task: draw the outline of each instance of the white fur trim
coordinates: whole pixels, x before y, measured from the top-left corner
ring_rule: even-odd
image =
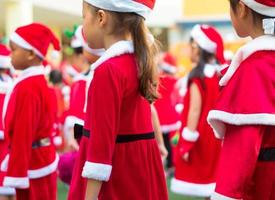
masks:
[[[45,68],[42,66],[33,66],[35,67],[30,67],[22,71],[22,72],[15,81],[13,85],[7,93],[7,95],[5,97],[4,103],[3,105],[2,120],[6,119],[5,118],[6,113],[8,104],[10,97],[11,94],[13,90],[16,86],[18,84],[24,80],[29,78],[32,77],[36,76],[45,75]],[[3,126],[5,124],[3,121]]]
[[[0,168],[2,172],[6,172],[8,168],[9,156],[9,155],[8,153],[2,161],[1,164],[1,168]]]
[[[84,123],[84,120],[81,119],[76,117],[76,116],[69,115],[71,116],[67,116],[65,120],[64,127],[64,134],[66,139],[70,138],[69,137],[70,131],[70,129],[74,128],[74,125],[77,124],[82,125],[83,127]]]
[[[134,0],[86,0],[84,1],[94,6],[99,8],[108,10],[112,11],[121,12],[133,12],[138,14],[145,18],[148,16],[151,11],[151,9],[143,4],[140,3]]]
[[[266,16],[274,17],[275,15],[275,7],[267,6],[263,4],[256,2],[258,1],[252,0],[241,0],[242,2],[250,8],[258,13],[259,13]]]
[[[108,60],[114,57],[116,57],[125,54],[130,53],[134,53],[133,41],[120,41],[114,44],[108,49],[105,52],[96,62],[91,65],[91,71],[93,71],[103,63]]]
[[[177,70],[176,66],[171,65],[165,62],[161,64],[160,67],[162,70],[167,72],[171,74],[175,74],[177,71]]]
[[[267,19],[263,19],[263,25],[264,33],[268,35],[274,35],[275,33],[275,18],[269,18]]]
[[[214,192],[216,183],[202,184],[200,184],[187,182],[173,178],[171,181],[171,191],[178,194],[191,196],[204,197],[210,197]]]
[[[39,178],[44,177],[56,171],[58,165],[59,157],[57,153],[56,156],[56,157],[54,161],[50,164],[42,168],[37,169],[33,170],[28,170],[28,177],[31,179],[35,179]]]
[[[196,131],[192,131],[190,130],[186,127],[185,127],[182,132],[182,134],[181,134],[184,140],[191,142],[195,142],[197,141],[199,137],[199,133]]]
[[[270,35],[263,35],[265,36],[261,36],[251,41],[244,46],[239,49],[233,59],[230,66],[225,74],[220,81],[220,83],[218,83],[222,86],[225,86],[234,74],[242,62],[246,59],[252,54],[258,51],[265,50],[275,50],[275,37]]]
[[[211,78],[217,73],[218,69],[218,65],[208,64],[206,64],[204,68],[204,73],[206,77]]]
[[[11,58],[8,56],[4,56],[0,55],[0,68],[3,69],[9,69],[11,66]]]
[[[210,53],[216,53],[217,48],[217,44],[208,38],[202,30],[201,27],[201,25],[195,25],[191,32],[191,37],[197,42],[200,47]],[[205,24],[204,26],[206,26]]]
[[[12,82],[1,82],[0,80],[0,94],[6,94],[12,87]]]
[[[16,188],[25,189],[29,188],[29,178],[27,177],[10,177],[6,176],[4,177],[3,186],[7,187],[11,187]]]
[[[23,38],[18,34],[15,32],[11,34],[10,39],[13,42],[23,48],[29,50],[33,50],[39,57],[44,58],[44,55],[37,49],[30,44]]]
[[[226,123],[234,125],[275,125],[275,114],[260,113],[254,114],[235,114],[217,110],[211,110],[208,115],[208,119],[207,117],[208,122],[214,130],[216,137],[221,138],[225,137],[224,136],[225,131],[225,127],[224,123]]]
[[[90,162],[86,161],[84,166],[83,169],[82,173],[82,177],[90,179],[93,179],[101,181],[108,181],[110,177],[112,169],[112,167],[111,165],[98,163]]]
[[[61,136],[56,136],[53,138],[53,142],[55,146],[59,146],[62,145],[63,141]]]
[[[242,199],[237,199],[228,197],[215,192],[215,193],[211,195],[211,200],[240,200]]]
[[[10,196],[11,195],[15,195],[15,189],[10,187],[0,187],[0,195],[6,195]]]
[[[0,130],[0,140],[4,140],[4,131]]]
[[[173,124],[165,125],[161,125],[161,131],[164,133],[168,133],[169,132],[178,130],[181,126],[181,122],[179,121]]]

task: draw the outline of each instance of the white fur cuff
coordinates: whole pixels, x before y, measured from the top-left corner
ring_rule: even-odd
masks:
[[[83,169],[82,173],[82,177],[90,179],[94,179],[100,181],[108,181],[110,177],[112,169],[112,166],[107,164],[95,163],[86,161],[84,166]]]
[[[3,186],[8,187],[23,189],[29,188],[29,178],[27,177],[5,177],[3,182]]]
[[[197,141],[199,137],[199,133],[196,131],[192,131],[190,130],[186,127],[185,127],[182,132],[182,136],[184,140],[191,142],[195,142]]]

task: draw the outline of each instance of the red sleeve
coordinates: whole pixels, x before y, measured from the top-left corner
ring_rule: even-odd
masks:
[[[213,197],[213,200],[220,199],[228,199],[228,197],[234,199],[243,199],[244,192],[252,177],[255,168],[259,153],[263,136],[264,128],[263,126],[238,126],[228,125],[227,127],[218,168],[216,187],[216,192]]]
[[[112,160],[116,137],[118,128],[121,104],[123,95],[122,80],[120,74],[114,70],[112,65],[104,64],[99,67],[95,73],[94,78],[90,87],[89,91],[88,104],[85,124],[85,128],[88,128],[90,132],[87,160],[83,169],[82,176],[88,178],[103,181],[108,181],[112,167]]]
[[[9,135],[11,135],[10,146],[10,151],[7,172],[6,176],[3,183],[4,186],[19,188],[29,188],[29,180],[28,175],[29,163],[31,155],[32,145],[33,138],[38,125],[37,123],[38,117],[37,113],[42,112],[39,109],[39,101],[37,97],[29,90],[24,90],[16,93],[16,100],[11,102],[16,102],[15,105],[9,105],[11,106],[15,106],[14,112],[12,116],[14,120],[12,124],[9,125],[12,127],[5,127],[10,131]]]

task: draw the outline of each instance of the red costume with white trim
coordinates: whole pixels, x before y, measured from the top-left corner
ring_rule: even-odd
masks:
[[[118,135],[129,135],[142,134],[152,132],[151,112],[150,105],[139,93],[138,86],[137,68],[133,53],[133,43],[126,41],[120,41],[109,48],[106,52],[92,67],[95,71],[94,77],[89,90],[87,111],[84,129],[91,134],[89,138],[83,136],[81,141],[79,161],[76,165],[78,172],[73,177],[73,181],[77,180],[81,173],[83,177],[104,181],[98,199],[111,199],[128,200],[153,199],[164,200],[168,199],[164,174],[158,147],[154,139],[141,140],[123,143],[116,143],[116,139]],[[83,190],[78,192],[78,194],[70,192],[69,199],[84,199],[85,193],[85,185]],[[84,178],[84,184],[86,184],[86,180]]]
[[[275,37],[266,35],[257,38],[247,44],[239,50],[233,60],[231,65],[221,80],[219,85],[224,86],[218,102],[213,110],[209,113],[208,120],[215,132],[217,137],[224,139],[217,179],[216,192],[211,199],[218,200],[238,199],[251,200],[271,200],[275,199],[275,167],[274,156],[268,154],[275,146],[275,85]]]
[[[221,141],[214,137],[213,131],[207,122],[207,117],[208,113],[213,107],[219,95],[219,89],[218,80],[219,82],[218,69],[222,66],[215,64],[205,64],[203,70],[203,76],[191,76],[195,71],[191,72],[188,78],[188,83],[187,92],[184,99],[184,109],[182,115],[182,126],[180,130],[181,134],[177,148],[175,177],[171,183],[171,190],[176,193],[193,196],[206,197],[210,197],[214,191],[216,175],[216,167],[218,162],[221,145]],[[191,36],[201,49],[214,55],[217,61],[222,65],[225,61],[223,54],[223,41],[221,36],[213,27],[205,25],[195,25],[191,33]],[[192,84],[195,84],[199,90],[201,99],[201,109],[196,131],[189,130],[188,117],[189,119],[191,100],[191,93],[190,88]],[[194,70],[198,69],[203,66],[198,65]],[[188,160],[183,159],[188,154]]]
[[[213,132],[206,119],[209,111],[213,106],[219,94],[218,77],[216,70],[216,66],[210,65],[205,65],[205,71],[211,71],[211,73],[202,80],[195,78],[190,82],[196,84],[199,89],[202,100],[202,109],[198,124],[196,135],[192,133],[186,128],[190,103],[190,84],[184,99],[184,108],[182,116],[182,127],[180,131],[182,133],[177,148],[176,161],[175,165],[176,169],[175,173],[175,177],[172,181],[171,186],[172,191],[176,193],[188,195],[205,197],[210,196],[213,191],[215,186],[216,170],[221,144],[219,140],[215,138]],[[187,152],[189,152],[189,161],[187,162],[183,159],[183,155]]]
[[[52,93],[48,86],[45,76],[45,70],[43,66],[30,66],[25,68],[15,82],[12,91],[6,96],[4,104],[3,112],[5,128],[5,132],[10,148],[9,152],[4,160],[1,164],[1,171],[7,171],[3,181],[4,186],[16,188],[16,196],[17,200],[56,200],[56,170],[58,162],[58,157],[55,151],[55,147],[50,141],[52,136],[55,110],[52,104]],[[59,50],[59,42],[50,30],[45,25],[34,23],[25,26],[19,27],[11,36],[10,40],[19,46],[24,49],[31,50],[42,60],[45,58],[49,45],[52,44],[56,50]]]
[[[2,114],[4,102],[4,101],[6,94],[11,90],[13,81],[11,77],[5,73],[1,73],[0,76],[0,113],[2,117]],[[1,70],[5,69],[9,69],[11,65],[10,60],[10,56],[9,58],[10,52],[5,45],[0,44],[0,68]],[[8,143],[6,139],[5,141],[3,122],[2,118],[1,117],[0,126],[0,163],[2,162],[6,155],[8,151]],[[15,194],[15,190],[13,188],[9,188],[1,186],[0,187],[0,195],[13,195]],[[5,172],[0,172],[0,180],[1,184],[3,179],[5,175]]]

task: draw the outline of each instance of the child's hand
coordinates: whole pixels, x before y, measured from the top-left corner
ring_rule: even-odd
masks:
[[[162,160],[165,160],[168,155],[168,152],[164,144],[160,144],[162,145],[159,145],[159,148]]]
[[[70,138],[68,141],[68,145],[69,149],[71,149],[73,151],[79,151],[79,145],[77,141],[73,138]]]

